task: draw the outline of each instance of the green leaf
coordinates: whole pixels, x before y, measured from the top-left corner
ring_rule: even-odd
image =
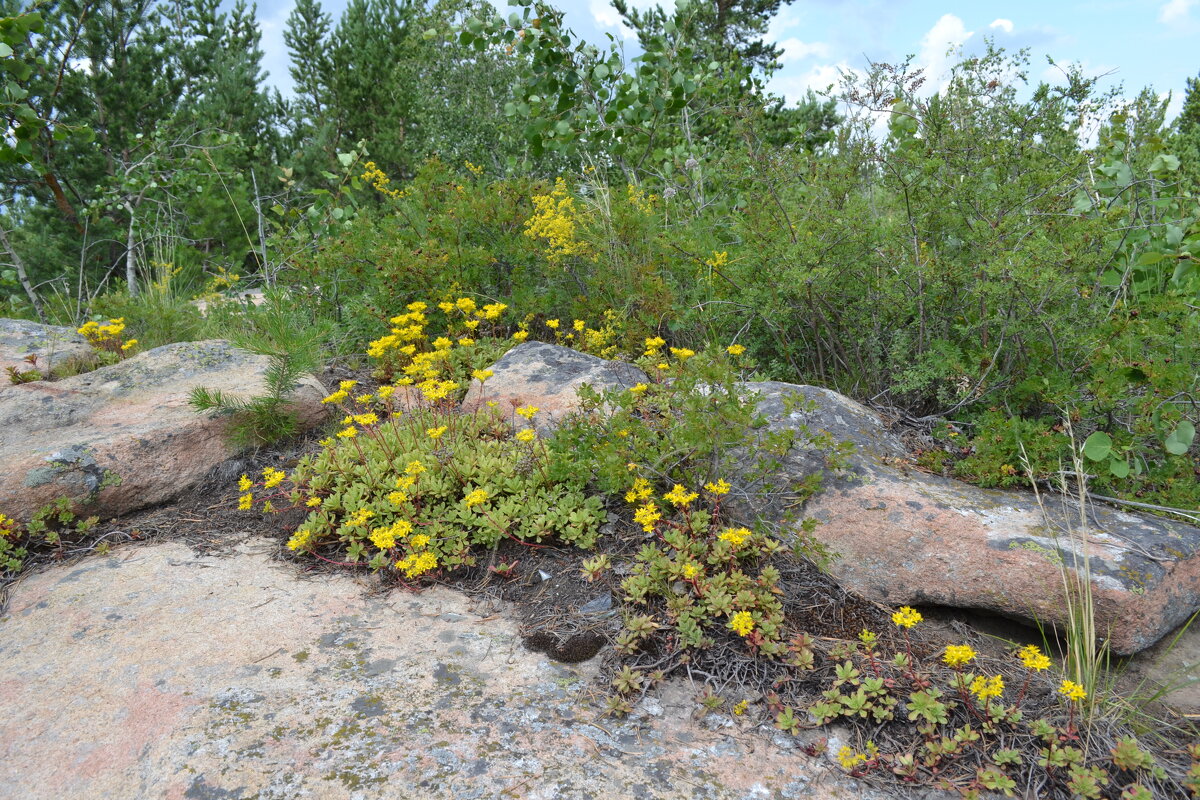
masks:
[[[5,43],[0,42],[0,57],[4,58],[12,56],[14,51],[13,51],[12,47]]]
[[[1089,459],[1093,461],[1100,461],[1108,457],[1112,449],[1112,439],[1108,434],[1101,431],[1096,431],[1087,438],[1083,445],[1083,454]]]
[[[337,158],[343,167],[349,167],[353,162],[355,158],[355,153],[338,153]]]
[[[1194,440],[1196,432],[1193,424],[1187,420],[1183,420],[1164,442],[1164,447],[1171,455],[1182,455],[1186,454]]]
[[[1128,476],[1131,468],[1127,460],[1115,459],[1111,460],[1109,465],[1111,474],[1118,478],[1124,478]]]
[[[1146,252],[1139,257],[1136,263],[1140,266],[1147,266],[1155,264],[1161,261],[1165,257],[1164,254],[1157,252]]]

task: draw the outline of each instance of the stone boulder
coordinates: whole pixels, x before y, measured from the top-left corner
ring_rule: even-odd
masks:
[[[841,584],[877,601],[893,605],[926,604],[986,610],[1025,621],[1060,626],[1067,620],[1061,568],[1089,563],[1097,626],[1115,654],[1131,654],[1149,647],[1200,608],[1200,529],[1163,518],[1126,512],[1099,503],[1089,504],[1087,528],[1082,527],[1079,507],[1057,496],[1043,497],[1044,515],[1033,493],[985,489],[910,469],[905,449],[873,412],[833,391],[766,381],[745,386],[760,395],[759,410],[769,421],[760,433],[807,428],[856,445],[846,470],[829,474],[823,452],[800,445],[785,459],[774,484],[794,484],[816,471],[826,471],[823,487],[803,508],[804,515],[819,520],[814,537],[838,554],[830,570]],[[783,522],[787,498],[776,497],[758,505],[744,503],[737,507],[740,516]],[[816,405],[813,411],[790,411],[784,399],[802,397]]]
[[[86,360],[92,356],[92,348],[84,338],[71,328],[44,325],[24,320],[0,319],[0,383],[7,384],[8,380],[5,372],[9,366],[23,372],[34,368],[44,373],[73,359]],[[27,360],[30,355],[36,357],[33,365]]]
[[[470,413],[494,401],[500,413],[513,418],[513,423],[523,428],[527,423],[513,412],[517,407],[533,405],[540,408],[532,423],[542,433],[548,432],[581,406],[576,392],[581,385],[588,384],[599,393],[610,388],[632,387],[640,382],[648,382],[647,375],[635,366],[620,361],[610,361],[556,345],[539,342],[525,342],[513,347],[492,366],[493,376],[482,384],[474,380],[462,403],[462,411]]]
[[[220,340],[172,344],[148,351],[111,366],[55,382],[38,382],[0,388],[0,460],[5,466],[0,473],[0,512],[25,521],[42,506],[64,496],[75,499],[85,513],[111,516],[171,500],[202,480],[213,467],[238,453],[226,436],[229,418],[194,412],[187,403],[191,389],[200,385],[232,394],[262,394],[268,359],[240,350]],[[315,379],[307,378],[295,392],[292,406],[307,427],[324,418],[323,389]]]

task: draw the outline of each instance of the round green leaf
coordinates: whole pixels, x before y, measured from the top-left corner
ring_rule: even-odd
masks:
[[[1083,454],[1089,459],[1093,461],[1100,461],[1108,457],[1112,449],[1112,441],[1109,435],[1101,431],[1096,431],[1087,438],[1083,445]]]
[[[1128,476],[1131,468],[1127,461],[1118,459],[1111,460],[1109,465],[1111,474],[1118,478],[1124,478]]]

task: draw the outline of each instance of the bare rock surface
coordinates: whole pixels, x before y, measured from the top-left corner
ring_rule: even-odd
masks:
[[[30,576],[15,586],[0,626],[0,799],[55,800],[66,797],[124,799],[458,798],[714,798],[882,798],[821,760],[803,755],[789,737],[755,735],[742,720],[715,715],[695,723],[691,695],[677,687],[648,698],[623,722],[602,718],[587,704],[594,662],[569,669],[521,648],[517,627],[503,608],[475,606],[465,595],[448,589],[370,594],[350,575],[301,576],[294,566],[271,561],[277,542],[249,538],[227,556],[199,556],[178,542],[130,547]],[[925,796],[908,788],[895,797]]]
[[[71,359],[86,359],[91,355],[92,349],[85,339],[74,330],[66,327],[44,325],[24,320],[0,319],[0,381],[7,383],[6,376],[2,373],[9,367],[24,371],[32,368],[45,372]],[[26,359],[31,355],[37,359],[33,365]]]
[[[268,359],[235,348],[226,341],[176,343],[147,351],[119,363],[56,382],[37,382],[0,389],[0,510],[13,518],[28,519],[39,507],[65,496],[78,501],[85,512],[109,516],[168,501],[202,480],[214,466],[237,454],[226,434],[230,418],[197,413],[188,406],[188,394],[197,385],[245,396],[263,392]],[[323,389],[315,379],[307,378],[295,392],[293,406],[306,426],[324,418]]]
[[[1098,627],[1116,654],[1131,654],[1149,647],[1200,608],[1200,529],[1162,518],[1125,512],[1098,503],[1088,507],[1088,527],[1082,527],[1078,508],[1053,497],[1045,500],[1045,516],[1031,493],[985,489],[906,468],[904,447],[886,431],[881,419],[861,405],[826,389],[772,382],[745,385],[762,395],[759,408],[769,421],[764,431],[798,430],[803,425],[857,445],[847,470],[839,475],[827,474],[823,489],[804,506],[804,514],[820,520],[815,537],[840,555],[830,569],[837,581],[873,599],[890,604],[927,604],[983,609],[1031,622],[1062,624],[1066,614],[1060,565],[1089,564]],[[822,452],[800,447],[786,459],[774,482],[792,483],[825,468]],[[787,409],[784,398],[798,396],[811,400],[817,408],[808,412]],[[784,517],[784,503],[753,509],[776,521]]]
[[[576,390],[584,384],[589,384],[598,392],[615,387],[630,387],[649,379],[639,368],[623,362],[607,360],[556,345],[539,342],[525,342],[513,347],[491,367],[494,374],[484,384],[474,381],[462,403],[463,411],[470,412],[482,407],[488,402],[496,402],[499,412],[510,416],[516,407],[533,405],[540,409],[533,420],[533,426],[544,432],[550,430],[580,406]],[[515,417],[514,423],[525,427],[524,418]]]

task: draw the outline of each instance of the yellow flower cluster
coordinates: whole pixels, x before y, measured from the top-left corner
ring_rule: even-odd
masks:
[[[483,167],[474,164],[468,160],[464,160],[464,167],[472,174],[477,177],[481,176],[483,173]]]
[[[653,488],[651,483],[645,478],[639,477],[636,478],[632,487],[626,494],[625,498],[628,503],[633,504],[649,499],[653,493]]]
[[[1087,693],[1083,686],[1070,680],[1064,679],[1061,683],[1059,691],[1068,701],[1076,702],[1087,698]]]
[[[488,492],[482,489],[475,489],[469,493],[464,497],[464,501],[467,508],[482,504],[487,501],[489,496]]]
[[[117,339],[126,327],[124,317],[111,319],[103,325],[95,321],[89,321],[77,329],[78,333],[86,338],[88,342],[94,345]]]
[[[635,512],[634,518],[636,522],[642,525],[645,533],[652,533],[656,524],[662,517],[661,512],[654,503],[648,502]]]
[[[593,255],[591,247],[577,236],[582,218],[575,205],[575,200],[570,194],[565,180],[559,176],[551,193],[533,196],[534,215],[525,222],[525,235],[533,239],[543,239],[547,244],[547,259],[552,263],[560,263],[570,257],[589,257]]]
[[[378,192],[394,199],[401,199],[408,195],[408,190],[397,190],[390,187],[391,179],[372,161],[368,161],[364,166],[364,171],[360,177],[363,181],[369,182]]]
[[[948,645],[942,659],[948,666],[957,669],[971,662],[976,656],[976,652],[968,645]]]
[[[678,508],[687,507],[690,503],[698,498],[698,493],[689,493],[682,485],[676,484],[671,491],[663,495],[663,498]]]
[[[736,357],[744,354],[746,350],[745,346],[738,344],[734,344],[727,347],[726,350],[729,354]]]
[[[653,213],[654,205],[659,199],[658,195],[646,193],[643,189],[632,184],[627,184],[627,199],[630,205],[640,212],[647,215]]]
[[[371,542],[381,550],[387,550],[396,546],[396,542],[407,537],[412,533],[413,527],[412,523],[406,520],[396,520],[389,526],[374,527],[370,535]]]
[[[661,350],[666,344],[665,340],[660,337],[645,338],[645,344],[646,348],[644,355],[649,358],[655,358],[659,357]]]
[[[434,569],[438,563],[436,554],[427,550],[417,553],[413,553],[395,563],[395,567],[405,571],[406,577],[411,578],[417,577]]]
[[[969,688],[971,693],[976,696],[979,700],[985,702],[990,698],[998,698],[1003,694],[1004,686],[1004,682],[1002,676],[997,675],[989,677],[977,676],[972,681]]]
[[[711,494],[717,496],[722,496],[729,493],[731,486],[728,482],[723,479],[719,479],[716,483],[705,483],[705,489]]]
[[[744,544],[751,535],[751,531],[743,527],[731,528],[725,530],[718,536],[719,540],[727,542],[736,548]]]
[[[14,535],[17,530],[17,522],[13,519],[1,513],[0,514],[0,538],[7,538]]]
[[[1048,669],[1051,665],[1050,659],[1040,651],[1036,645],[1029,644],[1019,650],[1017,654],[1023,665],[1028,669],[1039,671]]]
[[[743,610],[738,612],[733,615],[728,624],[729,628],[739,635],[745,637],[753,630],[754,624],[752,615],[748,612]]]
[[[515,438],[522,443],[530,443],[536,439],[536,434],[534,430],[528,428],[520,431],[515,434]]]
[[[904,606],[892,615],[892,621],[898,627],[906,629],[910,629],[923,621],[923,616],[912,607]]]
[[[267,466],[262,473],[264,480],[264,488],[269,489],[274,488],[280,484],[286,477],[286,473]]]

